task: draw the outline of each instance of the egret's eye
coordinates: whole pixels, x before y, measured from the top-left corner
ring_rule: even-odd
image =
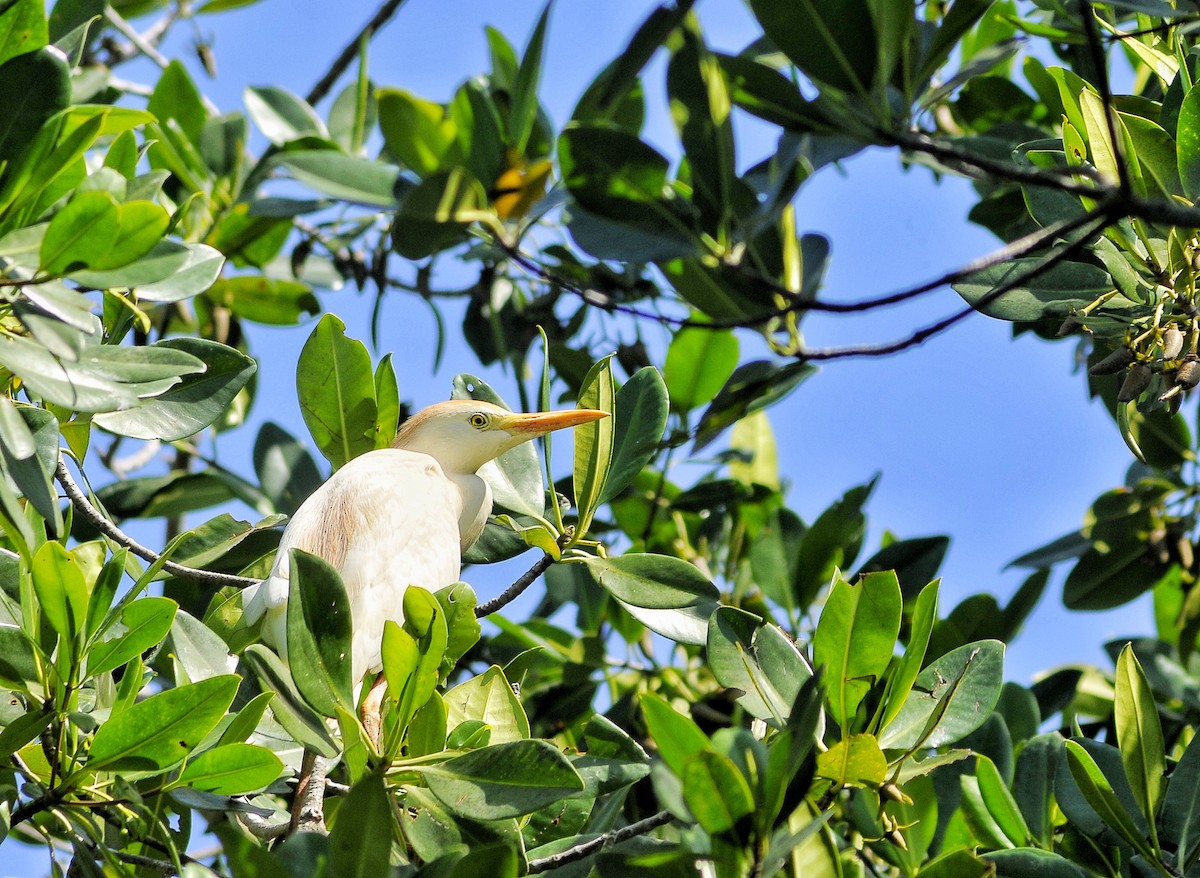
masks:
[[[485,428],[489,424],[489,419],[484,413],[475,413],[469,417],[469,422],[472,427],[479,429]]]

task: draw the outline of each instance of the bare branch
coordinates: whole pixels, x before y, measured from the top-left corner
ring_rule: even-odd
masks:
[[[649,817],[547,857],[530,860],[527,866],[527,874],[535,874],[548,871],[581,860],[598,852],[602,849],[644,834],[669,823],[673,820],[673,816],[669,811],[663,810]]]
[[[312,88],[306,96],[306,101],[313,106],[326,96],[338,79],[349,67],[359,52],[360,44],[363,39],[369,40],[376,32],[394,16],[406,0],[385,0],[373,16],[346,45],[321,78]]]
[[[305,750],[294,800],[292,817],[288,833],[309,832],[328,834],[324,819],[324,802],[327,765],[325,759],[312,751]]]
[[[110,6],[105,5],[104,16],[115,29],[128,39],[138,52],[144,55],[159,67],[164,69],[170,64],[169,60],[158,51],[156,47],[133,27],[129,22]]]
[[[119,528],[90,502],[68,471],[64,459],[60,457],[55,476],[76,511],[103,534],[150,563],[157,563],[162,555],[139,543]],[[189,567],[168,560],[163,562],[162,569],[173,575],[185,577],[206,585],[222,587],[230,585],[244,587],[258,583],[256,579]]]
[[[481,618],[496,612],[514,600],[521,594],[555,562],[550,554],[544,554],[537,562],[511,585],[499,596],[475,608],[475,615]]]
[[[1080,250],[1087,240],[1104,229],[1111,221],[1106,215],[1096,219],[1093,212],[1089,216],[1095,221],[1076,240],[1046,255],[1034,265],[989,292],[974,305],[965,308],[942,320],[918,330],[906,337],[895,341],[877,345],[850,346],[818,350],[797,352],[797,358],[803,360],[830,360],[864,356],[881,356],[899,352],[918,345],[976,313],[985,305],[1012,290],[1044,273]]]

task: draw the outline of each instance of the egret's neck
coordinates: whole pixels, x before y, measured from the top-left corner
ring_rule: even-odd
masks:
[[[481,534],[488,516],[492,510],[493,502],[491,489],[487,482],[474,473],[468,474],[447,472],[447,477],[458,487],[462,500],[462,508],[459,519],[460,543],[461,550],[465,552]]]

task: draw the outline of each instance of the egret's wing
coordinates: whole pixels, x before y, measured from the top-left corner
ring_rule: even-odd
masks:
[[[263,638],[286,656],[286,611],[289,572],[288,553],[293,547],[319,555],[340,571],[349,598],[353,625],[352,651],[354,680],[380,667],[380,643],[385,620],[401,621],[403,593],[410,584],[434,590],[457,581],[460,573],[459,521],[462,505],[461,492],[429,455],[398,449],[380,449],[349,461],[309,498],[293,516],[283,536],[271,574],[245,602],[245,616],[251,624],[265,614]]]

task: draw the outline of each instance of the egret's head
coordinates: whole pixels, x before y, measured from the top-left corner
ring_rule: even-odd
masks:
[[[427,454],[435,458],[447,472],[474,473],[484,464],[519,444],[555,430],[590,422],[608,416],[604,411],[584,409],[531,413],[513,413],[491,403],[471,400],[452,400],[432,405],[420,411],[403,424],[394,443],[395,447]]]

